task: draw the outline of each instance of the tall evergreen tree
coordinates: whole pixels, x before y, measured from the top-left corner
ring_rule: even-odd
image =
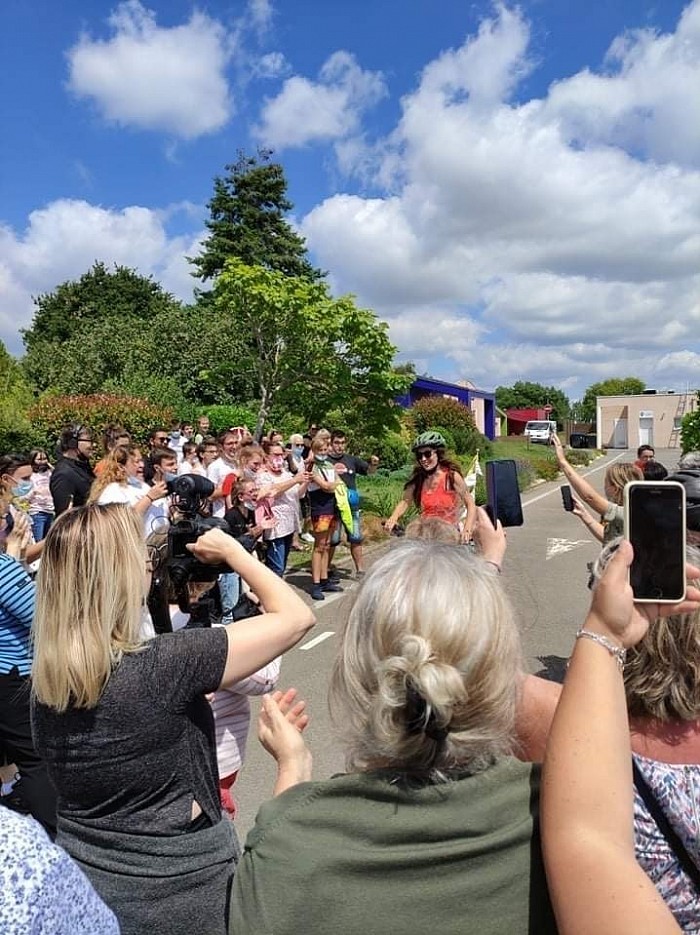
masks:
[[[214,179],[214,194],[208,205],[210,216],[205,225],[211,233],[205,241],[200,256],[189,259],[196,270],[195,276],[204,281],[216,278],[222,271],[228,258],[237,257],[248,265],[256,265],[311,281],[320,280],[324,274],[309,263],[305,239],[295,232],[285,216],[294,207],[287,196],[287,183],[282,165],[271,161],[271,150],[259,150],[257,156],[248,156],[240,152],[236,162],[225,167],[228,175]]]

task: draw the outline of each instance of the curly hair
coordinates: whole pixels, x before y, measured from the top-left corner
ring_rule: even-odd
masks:
[[[375,563],[362,584],[347,622],[331,680],[330,703],[333,720],[345,738],[347,766],[350,770],[385,769],[400,775],[440,779],[452,771],[478,771],[490,765],[496,757],[513,749],[514,724],[521,656],[519,635],[511,606],[499,582],[474,555],[451,544],[415,540],[402,543]],[[416,718],[416,698],[421,703]]]
[[[628,711],[631,717],[653,718],[660,721],[691,721],[700,717],[700,610],[693,613],[680,614],[658,619],[651,623],[645,636],[639,643],[628,649],[624,673],[624,680]],[[602,551],[593,568],[594,581],[598,580],[622,540],[618,538],[609,543]],[[700,567],[700,548],[688,544],[686,551],[687,562]]]
[[[628,651],[624,674],[625,689],[629,714],[634,717],[649,717],[662,721],[691,721],[700,717],[700,611],[660,618],[651,624],[644,638]],[[687,562],[700,566],[700,549],[688,545],[686,553]]]
[[[105,459],[103,470],[93,483],[89,494],[88,503],[96,503],[107,486],[112,483],[126,484],[128,479],[126,467],[128,459],[141,452],[138,445],[131,444],[129,445],[120,445],[113,449]]]

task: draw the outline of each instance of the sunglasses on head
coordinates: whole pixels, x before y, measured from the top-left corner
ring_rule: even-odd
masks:
[[[421,449],[415,452],[416,459],[421,460],[429,458],[435,453],[435,449],[431,448]]]

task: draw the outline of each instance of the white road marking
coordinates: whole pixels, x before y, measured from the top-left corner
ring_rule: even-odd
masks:
[[[300,647],[299,647],[301,651],[305,651],[313,648],[330,637],[334,635],[335,631],[325,631],[309,641]]]
[[[620,454],[611,459],[604,464],[590,470],[582,474],[581,477],[586,477],[601,470],[605,469],[628,452],[626,450],[620,452]],[[551,495],[559,490],[558,486],[546,492],[522,502],[523,508],[544,498]]]
[[[576,548],[580,545],[590,544],[593,540],[589,539],[585,540],[576,540],[574,541],[562,538],[548,538],[546,549],[546,561],[557,555],[564,554]]]

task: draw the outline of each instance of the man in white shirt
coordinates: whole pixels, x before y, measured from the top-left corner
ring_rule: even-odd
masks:
[[[219,438],[221,452],[220,456],[210,464],[207,470],[207,477],[215,484],[215,489],[211,497],[213,517],[223,517],[225,512],[225,503],[222,486],[224,479],[231,474],[238,474],[237,453],[241,440],[239,435],[231,431],[226,431]]]

